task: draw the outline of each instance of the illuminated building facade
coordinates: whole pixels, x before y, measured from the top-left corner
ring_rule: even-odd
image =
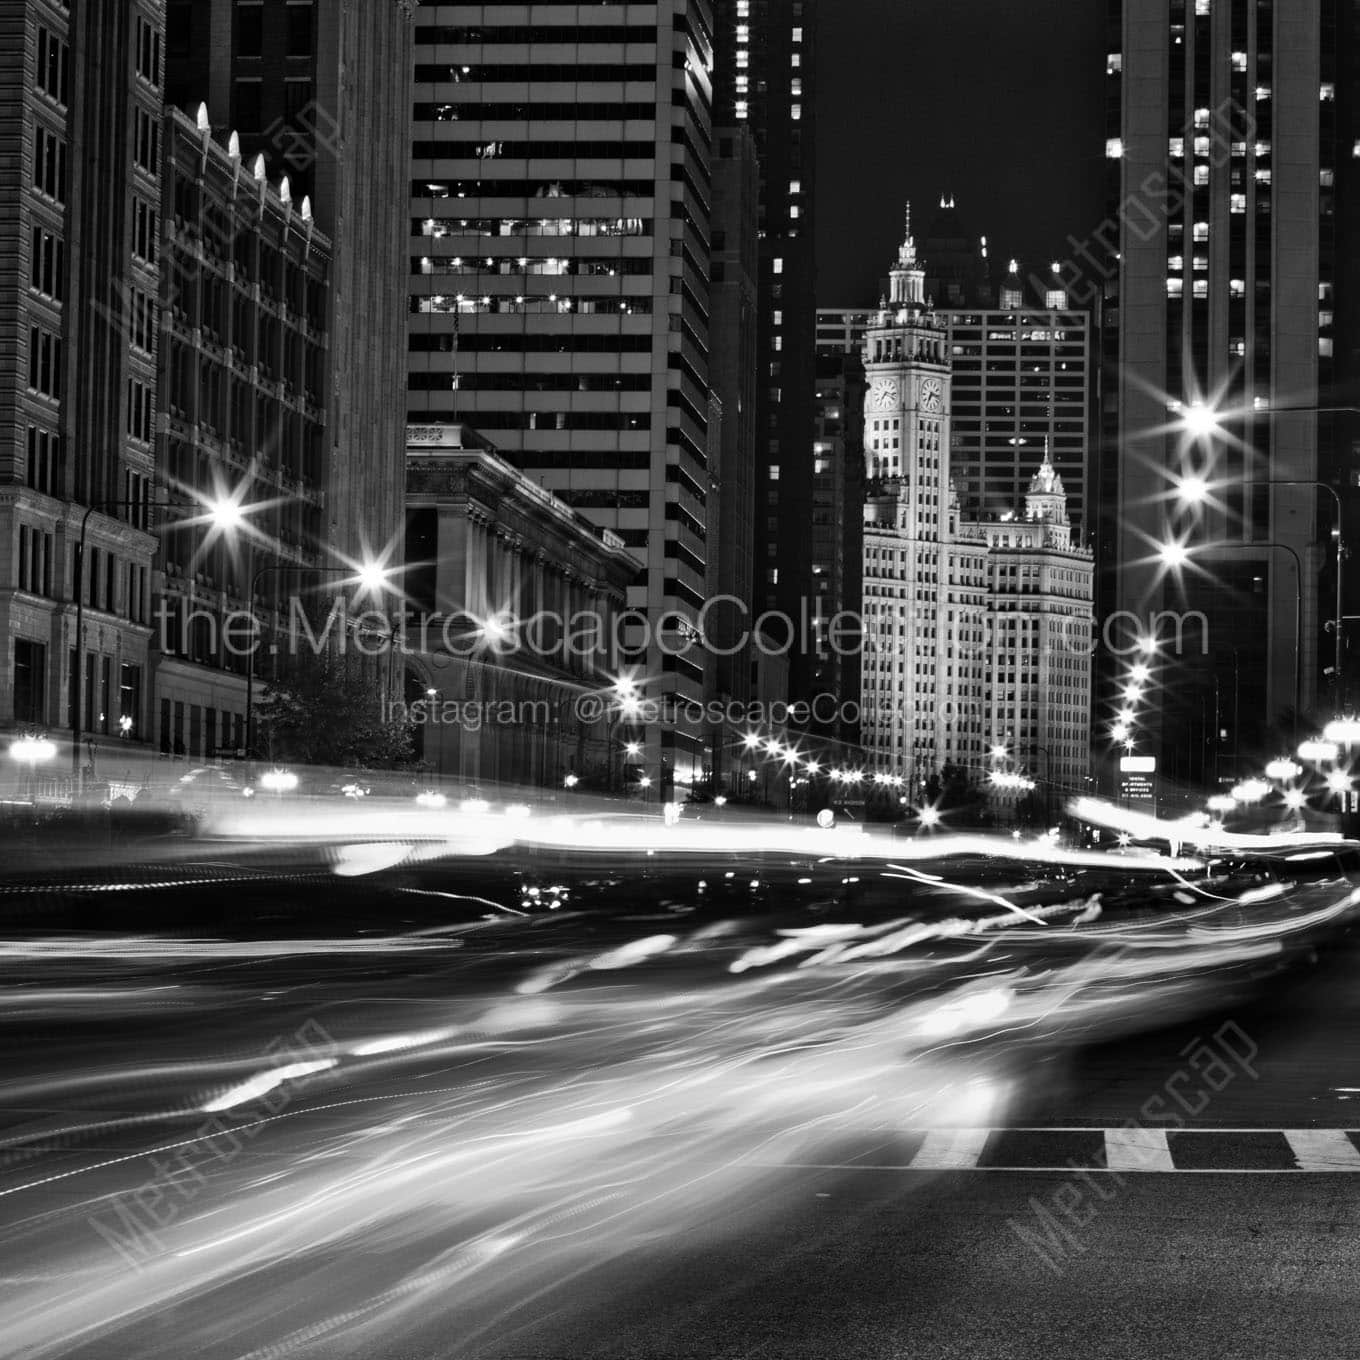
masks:
[[[1047,783],[1082,790],[1089,757],[1092,556],[1072,542],[1064,480],[1046,455],[1026,486],[1022,513],[963,517],[951,474],[952,361],[947,321],[925,304],[924,275],[908,226],[884,305],[871,316],[862,341],[866,381],[863,443],[867,484],[863,540],[862,743],[876,771],[902,776],[917,795],[930,777],[952,766],[976,784],[988,773],[990,748],[1004,744],[1014,760],[1040,760]]]
[[[924,271],[917,256],[909,222],[890,279],[890,292],[865,331],[863,354],[867,386],[864,411],[864,450],[867,490],[863,542],[862,742],[877,770],[905,776],[910,787],[918,788],[945,765],[981,770],[987,735],[985,651],[987,619],[986,545],[959,538],[959,507],[949,479],[950,365],[945,325],[924,303]]]
[[[1030,481],[1021,514],[1008,513],[960,525],[960,536],[987,544],[988,638],[985,679],[990,743],[1005,748],[1006,769],[1020,768],[1050,788],[1068,794],[1086,794],[1091,748],[1091,636],[1094,562],[1092,552],[1073,541],[1063,477],[1046,457]]]
[[[155,548],[150,505],[155,466],[155,407],[164,5],[157,0],[95,0],[77,5],[54,0],[5,0],[0,9],[6,39],[0,59],[7,114],[0,124],[0,559],[0,730],[59,731],[72,724],[76,559],[82,521],[90,510],[84,559],[83,726],[90,735],[139,742],[148,737],[151,571]]]
[[[328,310],[332,243],[317,229],[307,197],[295,202],[288,187],[259,177],[256,168],[178,110],[167,109],[164,120],[159,373],[159,458],[170,500],[190,506],[229,496],[264,508],[249,514],[252,547],[203,523],[165,529],[157,566],[155,729],[161,753],[201,759],[244,750],[246,656],[223,625],[228,616],[269,610],[272,602],[312,583],[272,570],[252,599],[253,573],[263,564],[335,565],[322,556],[328,461]],[[267,658],[256,658],[255,673],[261,688],[269,675]]]
[[[1355,7],[1332,0],[1250,4],[1237,0],[1125,0],[1112,6],[1107,55],[1110,118],[1106,147],[1110,235],[1087,256],[1104,281],[1104,361],[1108,376],[1097,501],[1106,513],[1099,549],[1102,612],[1123,619],[1201,613],[1207,620],[1207,647],[1165,648],[1155,656],[1157,702],[1141,706],[1132,733],[1138,751],[1161,756],[1161,775],[1195,790],[1228,773],[1221,758],[1255,748],[1268,756],[1291,735],[1290,711],[1336,708],[1342,698],[1319,669],[1332,655],[1333,572],[1329,568],[1332,500],[1305,483],[1349,481],[1356,469],[1360,435],[1353,416],[1286,409],[1355,403],[1355,283],[1357,84]],[[1188,433],[1178,415],[1198,402],[1224,413],[1220,431]],[[1108,666],[1101,729],[1108,740],[1127,666]],[[1175,491],[1190,476],[1211,484],[1206,503],[1187,505]],[[1178,543],[1193,559],[1185,569],[1168,570],[1156,548]],[[1202,699],[1217,690],[1239,696],[1231,714]]]
[[[655,7],[588,6],[539,20],[519,4],[425,4],[417,15],[410,221],[409,413],[413,423],[467,419],[494,441],[501,457],[623,539],[646,564],[629,596],[650,624],[632,660],[652,695],[701,696],[706,676],[697,648],[683,649],[674,630],[703,607],[714,532],[707,507],[713,30],[708,0],[669,0]],[[662,726],[647,733],[647,763],[662,782],[697,774],[706,759],[702,738]]]

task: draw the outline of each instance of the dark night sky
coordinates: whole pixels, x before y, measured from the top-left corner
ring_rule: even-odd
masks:
[[[819,305],[872,306],[901,236],[903,201],[911,197],[916,239],[923,237],[942,192],[953,193],[968,232],[988,236],[993,261],[1015,255],[1029,269],[1062,257],[1068,233],[1083,238],[1099,224],[1102,212],[1105,4],[1096,0],[821,0],[818,30],[817,235]]]

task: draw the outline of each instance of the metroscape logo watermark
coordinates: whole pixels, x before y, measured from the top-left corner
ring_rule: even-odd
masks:
[[[446,612],[351,610],[347,596],[336,595],[322,620],[314,597],[289,596],[281,627],[273,628],[265,615],[246,609],[224,611],[194,597],[161,597],[155,610],[161,650],[174,654],[203,651],[244,658],[264,652],[294,656],[352,650],[365,656],[444,654],[457,658],[532,656],[565,664],[591,662],[616,668],[653,649],[670,658],[701,653],[725,658],[752,653],[768,657],[823,654],[839,657],[901,653],[906,645],[902,625],[908,607],[819,613],[820,601],[804,599],[797,615],[769,608],[757,614],[735,595],[709,598],[693,615],[670,609],[655,615],[635,607],[612,612],[540,610],[525,616],[506,608],[485,612],[460,607]],[[1080,615],[1047,617],[1044,647],[1049,654],[1088,658],[1099,651],[1118,657],[1156,650],[1164,655],[1209,654],[1211,622],[1204,612],[1160,610],[1143,615],[1120,610],[1097,622]],[[959,627],[944,627],[943,640],[952,659],[984,661],[1013,645],[1003,632],[1014,615],[984,612],[958,617]]]

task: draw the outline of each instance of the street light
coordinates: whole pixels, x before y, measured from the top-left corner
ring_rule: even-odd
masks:
[[[83,736],[84,608],[84,567],[88,529],[91,516],[96,512],[132,508],[146,511],[166,508],[163,504],[130,498],[114,498],[92,501],[83,513],[73,564],[73,586],[76,605],[75,633],[71,682],[72,730],[72,775],[78,791],[81,774],[81,745]],[[232,496],[207,501],[202,519],[223,533],[238,529],[245,524],[245,512],[239,500]]]
[[[1302,767],[1288,757],[1284,757],[1273,760],[1266,765],[1265,772],[1268,778],[1281,782],[1286,782],[1295,778],[1303,773]]]
[[[1343,642],[1344,612],[1342,604],[1344,551],[1342,505],[1339,491],[1328,483],[1315,479],[1282,479],[1264,478],[1264,485],[1305,487],[1324,492],[1333,499],[1335,514],[1335,548],[1336,606],[1334,626],[1334,670],[1338,708],[1344,706],[1343,665]],[[1197,402],[1181,409],[1183,429],[1197,438],[1207,439],[1222,432],[1222,414],[1205,403]],[[1345,414],[1360,415],[1360,407],[1344,405],[1305,405],[1301,406],[1268,406],[1254,409],[1251,414],[1264,414],[1271,419],[1277,414]],[[1192,476],[1182,480],[1179,491],[1183,499],[1192,503],[1208,499],[1209,485],[1202,477]]]
[[[1297,749],[1297,754],[1300,759],[1316,764],[1333,762],[1338,759],[1340,752],[1338,745],[1333,741],[1311,739],[1300,743]]]
[[[1360,744],[1360,720],[1352,718],[1334,720],[1326,724],[1323,733],[1323,739],[1342,745],[1353,745]]]

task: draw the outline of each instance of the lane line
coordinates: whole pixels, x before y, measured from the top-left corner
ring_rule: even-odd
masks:
[[[1360,1171],[1360,1152],[1343,1131],[1332,1129],[1283,1130],[1300,1170],[1308,1171]]]
[[[1104,1130],[1106,1165],[1112,1171],[1175,1171],[1176,1167],[1170,1152],[1165,1130],[1139,1127]]]
[[[975,1168],[990,1136],[991,1129],[961,1128],[952,1130],[937,1130],[928,1132],[920,1148],[910,1163],[912,1169],[925,1170],[968,1169]]]

